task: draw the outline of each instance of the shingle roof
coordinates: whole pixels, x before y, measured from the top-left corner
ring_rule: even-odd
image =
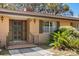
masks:
[[[32,16],[39,17],[52,18],[57,18],[58,20],[58,18],[62,19],[75,20],[79,20],[79,18],[73,17],[60,16],[50,15],[52,14],[46,14],[34,12],[29,12],[25,11],[27,12],[23,11],[15,11],[4,9],[0,8],[0,13],[5,14],[7,14],[17,15],[28,16]]]

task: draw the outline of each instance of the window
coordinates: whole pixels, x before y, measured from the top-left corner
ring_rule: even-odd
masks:
[[[77,23],[76,22],[75,27],[78,31],[79,29],[79,24]]]
[[[79,29],[79,24],[77,23],[71,23],[71,26],[77,29],[78,31]]]
[[[57,30],[58,24],[57,26],[57,22],[51,22],[53,23],[49,23],[51,24],[50,27],[50,32],[55,32],[53,31]]]
[[[16,21],[12,22],[15,24],[13,25],[17,25],[17,22]]]
[[[50,22],[43,22],[43,32],[49,32],[49,25],[50,27],[49,23]]]
[[[18,39],[21,40],[21,36],[18,36]]]
[[[77,24],[77,30],[79,30],[79,24]]]
[[[42,26],[41,25],[42,29],[41,30],[46,33],[55,31],[57,28],[57,22],[55,22],[43,21]],[[41,24],[41,23],[40,22],[40,24]]]
[[[15,41],[17,38],[17,36],[14,36]]]

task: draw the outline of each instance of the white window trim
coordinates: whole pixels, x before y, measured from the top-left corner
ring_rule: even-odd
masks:
[[[54,20],[53,22],[51,22],[50,24],[50,21],[47,21],[49,24],[48,29],[48,31],[47,32],[43,31],[43,33],[51,33],[51,30],[52,29],[52,32],[54,31],[55,27],[53,27],[58,25],[54,24]],[[52,24],[52,28],[51,29],[51,23],[53,23]],[[46,22],[46,21],[45,21],[45,22]]]

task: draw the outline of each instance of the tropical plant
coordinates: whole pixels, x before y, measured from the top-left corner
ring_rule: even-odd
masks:
[[[53,46],[54,48],[63,49],[67,48],[72,49],[74,49],[79,48],[79,35],[78,37],[79,33],[76,29],[69,27],[63,27],[59,29],[58,32],[54,32],[52,35],[53,37],[52,38],[52,42],[50,42],[50,46]],[[75,34],[78,36],[77,38],[75,35]],[[51,38],[50,36],[50,38],[49,41]]]
[[[48,45],[49,44],[54,42],[53,38],[53,34],[52,36],[53,33],[50,33],[50,37],[48,41]]]
[[[64,49],[63,47],[66,47],[62,44],[67,43],[69,42],[66,40],[67,38],[71,33],[69,33],[66,31],[60,32],[62,31],[58,31],[58,32],[53,34],[54,36],[54,41],[53,45],[55,48],[59,48],[59,49],[63,48]]]

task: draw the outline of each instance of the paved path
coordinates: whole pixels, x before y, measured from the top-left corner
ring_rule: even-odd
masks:
[[[9,50],[9,53],[14,56],[20,56],[18,55],[25,56],[53,56],[54,53],[52,53],[49,51],[43,49],[39,47],[33,47],[35,48],[30,48],[18,49]]]

